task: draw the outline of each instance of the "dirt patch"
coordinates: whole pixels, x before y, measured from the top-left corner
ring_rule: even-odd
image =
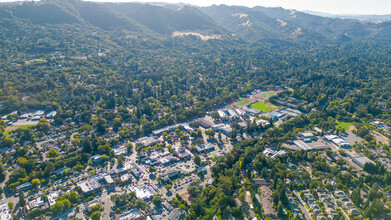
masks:
[[[284,27],[288,24],[282,20],[278,19],[277,20],[283,28]]]
[[[389,138],[388,138],[380,133],[376,131],[371,131],[372,136],[373,136],[378,143],[380,143],[388,145],[390,142],[389,143]]]
[[[348,132],[352,132],[357,129],[356,128],[355,126],[351,126],[348,128]]]
[[[200,38],[201,40],[206,41],[212,39],[219,39],[222,37],[219,35],[210,35],[212,36],[207,35],[203,35],[199,33],[193,32],[180,32],[176,31],[172,33],[172,37],[180,37],[192,35]]]
[[[242,13],[236,13],[231,16],[242,18],[247,18],[248,16],[248,14]]]
[[[242,100],[248,103],[252,103],[256,100],[249,98],[245,98]]]
[[[184,191],[182,192],[180,192],[179,195],[190,205],[191,205],[191,201],[189,199],[190,196],[188,192]]]
[[[6,127],[5,130],[7,132],[13,131],[18,129],[18,127],[16,126],[8,126],[10,127]]]

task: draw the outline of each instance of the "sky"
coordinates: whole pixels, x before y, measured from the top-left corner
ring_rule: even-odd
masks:
[[[386,14],[391,14],[391,0],[137,0],[137,2],[152,2],[183,3],[187,3],[202,6],[208,6],[213,4],[240,5],[251,7],[255,6],[282,7],[288,9],[295,9],[301,11],[306,10],[322,12],[334,14],[379,14],[377,15]],[[132,2],[132,0],[92,0],[90,1],[109,2]],[[0,2],[8,2],[14,0],[0,0]]]

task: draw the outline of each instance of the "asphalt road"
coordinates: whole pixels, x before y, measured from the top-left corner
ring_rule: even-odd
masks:
[[[304,211],[305,218],[308,220],[312,220],[312,219],[305,205],[305,203],[301,198],[299,194],[295,189],[293,192],[298,199],[300,203],[299,206],[302,211],[303,213]]]

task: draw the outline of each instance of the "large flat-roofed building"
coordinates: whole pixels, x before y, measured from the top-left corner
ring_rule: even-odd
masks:
[[[180,174],[181,176],[181,170],[177,169],[173,169],[169,170],[162,174],[162,178],[164,182],[168,182],[171,179],[178,177]]]
[[[362,168],[363,168],[366,163],[370,163],[375,164],[373,161],[368,158],[364,156],[359,156],[352,158],[352,161],[358,165]]]
[[[15,188],[16,190],[17,191],[23,190],[22,191],[30,188],[32,185],[30,182],[26,182],[26,183],[20,185]]]
[[[53,111],[49,112],[46,116],[46,118],[50,118],[48,119],[53,118],[57,115],[57,111]]]
[[[324,138],[325,139],[332,142],[336,145],[341,148],[346,147],[350,147],[350,144],[343,139],[336,135],[325,135]]]
[[[56,200],[57,199],[59,195],[58,192],[54,191],[56,192],[50,192],[52,193],[48,194],[48,200],[49,206],[53,206],[55,204]]]
[[[285,150],[281,150],[279,151],[273,150],[269,148],[268,148],[264,150],[263,153],[264,154],[267,156],[271,156],[269,157],[273,158],[279,155],[283,155],[287,153],[287,151]]]
[[[8,204],[5,202],[0,204],[0,219],[3,220],[11,220],[12,218],[9,208]]]
[[[142,145],[147,147],[150,146],[154,145],[160,142],[161,140],[159,138],[153,137],[143,137],[136,140],[136,143],[138,143]]]
[[[146,200],[153,199],[151,198],[157,194],[156,187],[154,187],[151,185],[145,185],[141,186],[133,185],[128,188],[131,192],[135,192],[138,199]]]
[[[115,219],[118,220],[141,220],[145,219],[144,215],[142,215],[138,209],[133,209],[128,212],[124,213],[120,215],[117,215]]]
[[[204,153],[209,152],[215,150],[215,147],[213,145],[209,144],[203,144],[205,145],[200,145],[196,146],[198,152],[200,153]]]
[[[200,118],[193,120],[198,123],[201,127],[206,128],[204,129],[210,128],[214,125],[213,121],[210,120],[206,118]]]
[[[253,116],[257,115],[261,113],[261,111],[253,108],[247,108],[247,110],[245,111],[249,112],[247,113]]]
[[[27,113],[23,114],[18,118],[21,119],[27,119],[29,116],[29,114]]]
[[[229,116],[227,115],[225,111],[221,110],[216,111],[218,112],[220,119],[224,120],[228,120]]]
[[[294,142],[296,146],[297,146],[303,150],[311,150],[312,148],[307,144],[305,142],[301,140],[295,140]]]
[[[26,210],[30,211],[31,210],[38,208],[44,205],[44,200],[40,197],[38,198],[28,202],[28,205],[26,206]]]
[[[178,149],[177,154],[178,158],[183,159],[190,157],[192,156],[187,152],[186,148],[182,147]]]
[[[113,149],[115,156],[118,156],[122,154],[127,154],[128,152],[127,147],[125,146],[124,146],[117,148]]]
[[[77,182],[77,186],[81,189],[82,193],[87,194],[87,193],[91,193],[95,191],[96,191],[101,188],[101,185],[96,178],[93,177],[86,180],[82,181],[78,183]]]
[[[239,108],[234,110],[236,111],[238,115],[242,116],[246,115],[246,112],[242,109]]]

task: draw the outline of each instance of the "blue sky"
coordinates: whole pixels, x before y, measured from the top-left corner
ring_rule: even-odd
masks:
[[[248,6],[250,7],[259,5],[264,6],[274,7],[278,6],[289,9],[305,10],[309,10],[329,13],[338,14],[391,14],[391,0],[138,0],[138,2],[149,2],[153,1],[158,2],[162,1],[163,2],[176,3],[180,2],[187,3],[195,5],[206,6],[213,4],[242,5]],[[91,0],[93,1],[108,2],[106,1],[121,2],[129,2],[133,0]],[[13,0],[0,0],[0,2],[8,2]]]

